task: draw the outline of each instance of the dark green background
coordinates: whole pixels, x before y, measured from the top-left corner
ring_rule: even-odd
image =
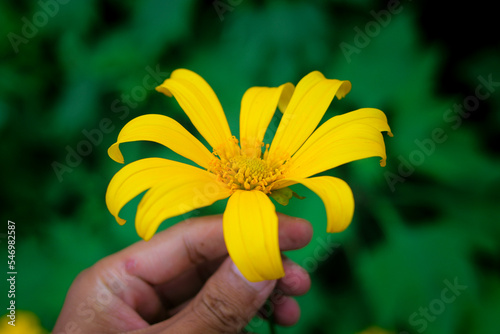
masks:
[[[345,233],[326,235],[324,206],[316,195],[299,186],[293,189],[308,198],[277,210],[311,220],[316,231],[310,246],[288,254],[312,273],[312,289],[306,296],[298,297],[303,313],[299,325],[278,333],[353,333],[375,324],[399,333],[499,333],[497,317],[500,312],[499,139],[500,86],[485,87],[481,80],[500,82],[498,30],[494,10],[481,1],[466,5],[438,5],[430,2],[338,1],[159,1],[70,0],[63,4],[45,0],[0,2],[0,79],[1,233],[7,233],[7,219],[16,221],[17,307],[35,312],[48,330],[53,326],[71,282],[78,273],[102,258],[139,240],[132,222],[137,201],[126,207],[124,215],[132,221],[120,228],[106,209],[104,199],[107,183],[121,166],[109,159],[106,152],[127,120],[148,113],[168,114],[195,131],[174,100],[147,88],[153,81],[147,77],[152,70],[161,81],[177,68],[186,67],[202,75],[217,92],[235,134],[237,126],[240,98],[250,86],[275,86],[288,81],[294,83],[314,69],[331,78],[350,80],[354,87],[345,100],[333,102],[325,118],[363,107],[377,107],[386,112],[395,137],[386,137],[388,164],[382,169],[375,158],[349,164],[326,173],[344,178],[352,187],[356,202],[354,221]],[[155,143],[124,144],[126,161],[151,156],[176,157]],[[224,202],[193,212],[194,216],[224,211]],[[1,265],[7,272],[6,237],[1,234]],[[462,286],[452,302],[448,283]],[[70,150],[84,150],[81,160],[67,157]],[[55,162],[68,168],[58,176],[54,169]],[[265,333],[266,327],[257,321],[256,332]],[[90,132],[96,144],[84,146]],[[164,222],[162,229],[176,222],[179,218]],[[428,319],[418,313],[430,307]],[[2,300],[6,300],[6,287],[2,283]],[[340,46],[352,48],[350,55]],[[462,106],[464,113],[452,111]]]

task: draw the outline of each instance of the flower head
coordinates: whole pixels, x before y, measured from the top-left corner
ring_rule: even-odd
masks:
[[[380,165],[385,166],[386,154],[382,131],[386,131],[391,135],[385,114],[377,109],[365,108],[332,118],[316,128],[334,97],[343,98],[351,89],[351,82],[325,78],[319,71],[312,72],[303,78],[295,88],[290,82],[277,87],[252,87],[245,92],[241,104],[239,141],[232,135],[220,102],[207,82],[193,71],[178,69],[156,89],[169,97],[173,96],[211,147],[211,152],[181,125],[170,117],[159,115],[143,115],[132,120],[121,130],[117,142],[108,149],[110,157],[120,163],[125,162],[118,146],[125,142],[144,140],[156,142],[193,161],[198,167],[166,159],[152,158],[138,160],[123,167],[112,179],[107,190],[106,199],[107,207],[121,225],[126,222],[118,216],[122,207],[133,198],[147,190],[138,207],[136,217],[136,228],[139,235],[146,240],[150,239],[164,220],[213,203],[229,197],[223,220],[224,236],[229,254],[242,273],[251,281],[280,278],[284,275],[278,242],[278,219],[270,195],[286,203],[293,193],[287,187],[299,182],[313,191],[324,201],[327,214],[327,232],[343,231],[350,223],[354,209],[353,195],[348,185],[340,179],[328,176],[309,177],[354,160],[377,156],[382,158]],[[277,107],[284,113],[270,146],[262,141]]]

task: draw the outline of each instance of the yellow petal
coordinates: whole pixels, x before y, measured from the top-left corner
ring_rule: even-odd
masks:
[[[215,93],[206,81],[199,75],[191,71],[184,69],[178,69],[173,72],[170,78],[165,80],[156,90],[170,97],[174,96],[181,107],[201,134],[213,148],[218,150],[225,146],[232,137],[226,118],[220,103]]]
[[[316,128],[334,97],[341,99],[351,90],[351,83],[348,81],[343,81],[332,79],[326,79],[319,71],[314,71],[303,78],[298,84],[285,111],[270,148],[269,155],[270,159],[276,159],[280,160],[292,156]]]
[[[109,156],[114,160],[120,163],[124,162],[123,156],[119,148],[120,143],[135,141],[151,141],[159,143],[171,149],[175,152],[193,161],[204,168],[208,168],[208,163],[213,157],[206,147],[190,133],[180,124],[171,118],[161,115],[150,114],[137,117],[126,124],[119,133],[117,141],[108,150]]]
[[[176,216],[189,212],[195,209],[207,206],[219,200],[229,197],[231,193],[230,189],[226,185],[221,182],[217,181],[216,176],[213,174],[198,168],[184,164],[183,168],[173,168],[167,171],[162,182],[153,186],[144,196],[138,206],[136,217],[136,229],[139,236],[148,241],[154,234],[162,222],[167,219]]]
[[[237,190],[229,199],[223,218],[224,237],[229,254],[236,265],[245,277],[250,281],[255,282],[265,280],[277,279],[284,276],[284,271],[280,253],[278,237],[278,220],[274,206],[268,197],[260,191],[249,191]]]
[[[190,178],[189,174],[199,178],[209,180],[215,185],[206,187],[215,194],[215,189],[224,188],[224,186],[219,186],[219,182],[215,181],[213,175],[198,168],[174,161],[158,158],[149,158],[133,162],[123,167],[111,180],[106,193],[106,203],[109,211],[114,216],[118,223],[124,224],[125,220],[119,217],[120,210],[132,199],[147,190],[172,179],[185,180]]]
[[[240,136],[242,152],[248,156],[260,157],[261,153],[261,143],[264,137],[269,124],[279,103],[280,106],[287,104],[294,87],[291,83],[287,83],[275,88],[265,87],[253,87],[247,90],[242,98],[240,118]]]
[[[352,161],[375,156],[381,157],[381,166],[385,166],[386,153],[384,141],[381,131],[387,131],[391,135],[385,114],[381,110],[370,108],[364,108],[339,116],[333,117],[318,128],[297,152],[290,161],[290,164],[288,176],[304,178],[338,166]]]
[[[322,200],[325,206],[327,217],[327,232],[333,233],[343,231],[350,223],[352,219],[354,211],[354,200],[352,192],[348,184],[344,181],[338,178],[327,176],[319,176],[321,177],[307,178],[291,178],[283,179],[280,183],[286,184],[295,183],[300,183],[307,187],[318,195]]]
[[[133,162],[125,166],[117,172],[109,183],[106,194],[106,203],[109,211],[114,216],[118,223],[123,224],[127,222],[118,216],[118,215],[123,206],[136,196],[165,179],[169,175],[165,173],[177,167],[181,169],[184,164],[174,161],[158,158],[149,158]]]

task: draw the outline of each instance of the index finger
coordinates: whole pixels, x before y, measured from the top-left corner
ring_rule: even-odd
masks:
[[[155,285],[167,282],[190,269],[202,263],[217,259],[228,254],[224,240],[222,224],[222,215],[215,215],[190,219],[175,225],[159,233],[147,242],[141,241],[114,255],[116,261],[122,264],[129,275],[135,276],[151,284]],[[308,244],[312,237],[312,229],[310,223],[302,219],[279,214],[279,242],[281,250],[290,250],[303,247]]]

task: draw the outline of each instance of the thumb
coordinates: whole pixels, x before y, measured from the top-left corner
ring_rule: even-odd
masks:
[[[187,332],[198,333],[237,333],[246,326],[253,317],[264,304],[266,300],[272,292],[276,284],[276,280],[257,282],[250,282],[246,280],[235,265],[232,260],[228,257],[220,267],[207,282],[199,293],[181,313],[174,327],[179,326],[183,333]]]

